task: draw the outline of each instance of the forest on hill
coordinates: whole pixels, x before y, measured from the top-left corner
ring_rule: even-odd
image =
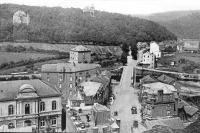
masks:
[[[0,7],[0,41],[13,41],[13,29],[12,16],[16,11],[21,10],[28,13],[30,17],[30,23],[27,27],[26,34],[29,42],[36,42],[59,43],[63,43],[71,41],[75,41],[92,42],[99,45],[112,45],[131,44],[135,44],[139,41],[157,41],[159,42],[165,40],[176,40],[176,36],[170,32],[164,27],[154,22],[148,20],[142,19],[135,17],[115,13],[111,13],[95,11],[93,18],[89,13],[83,13],[81,9],[77,8],[45,7],[41,7],[20,5],[8,4],[2,4]]]
[[[191,39],[200,39],[200,10],[193,10],[191,11],[178,11],[162,13],[154,14],[147,16],[141,16],[141,18],[144,18],[155,22],[160,24],[161,25],[165,27],[170,31],[176,35],[176,36],[180,38]]]

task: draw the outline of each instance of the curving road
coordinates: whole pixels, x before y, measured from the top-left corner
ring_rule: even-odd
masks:
[[[111,113],[113,116],[114,111],[118,111],[118,116],[114,117],[121,120],[120,129],[120,133],[133,133],[131,132],[139,133],[145,130],[145,128],[141,125],[139,124],[139,128],[131,130],[132,125],[134,120],[138,120],[139,123],[141,122],[140,107],[141,109],[141,107],[138,100],[137,91],[131,85],[131,83],[134,81],[130,78],[134,76],[133,75],[134,71],[133,71],[137,61],[132,59],[131,55],[130,57],[129,55],[127,58],[127,66],[124,66],[124,67],[120,83],[115,89],[114,92],[116,96],[116,100],[114,102],[111,107]],[[138,114],[131,114],[131,107],[136,105]]]

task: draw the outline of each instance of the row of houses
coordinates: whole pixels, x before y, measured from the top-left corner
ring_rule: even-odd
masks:
[[[175,125],[180,125],[177,127],[175,127],[169,124],[167,124],[167,126],[171,127],[173,129],[183,129],[184,127],[184,123],[191,122],[195,121],[198,117],[199,113],[199,111],[198,107],[187,100],[186,97],[184,100],[182,93],[183,91],[180,86],[179,82],[174,79],[173,78],[163,74],[164,75],[158,76],[160,77],[155,77],[148,75],[144,76],[140,81],[140,91],[139,95],[141,99],[140,100],[142,104],[142,117],[144,121],[144,125],[148,127],[150,123],[155,123],[158,125],[162,125],[163,120],[165,122],[164,126],[166,126],[166,123],[171,122]]]
[[[138,49],[139,49],[137,57],[138,60],[137,61],[138,65],[146,68],[154,68],[156,65],[156,60],[160,58],[161,58],[161,51],[159,46],[156,42],[152,42],[151,41],[150,46],[145,45],[146,43],[145,44],[141,43],[138,43]]]
[[[64,118],[66,111],[65,112],[66,107],[72,108],[76,107],[78,109],[90,106],[92,108],[97,103],[102,104],[106,103],[109,95],[110,87],[110,81],[111,75],[108,71],[100,72],[100,65],[96,64],[89,64],[91,60],[91,54],[90,50],[82,46],[78,46],[70,51],[70,61],[65,63],[49,64],[42,65],[41,70],[41,80],[37,79],[18,80],[6,81],[1,81],[0,84],[0,131],[5,131],[5,129],[17,131],[22,128],[31,127],[26,129],[38,131],[54,131],[58,132],[63,131],[66,125],[63,125],[64,121],[67,121]],[[8,128],[1,128],[5,126]]]

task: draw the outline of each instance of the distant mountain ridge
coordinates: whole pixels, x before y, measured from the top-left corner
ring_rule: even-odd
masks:
[[[108,45],[120,45],[123,43],[131,44],[140,41],[155,41],[172,40],[176,39],[176,36],[170,32],[164,27],[154,22],[139,18],[115,13],[111,13],[96,11],[93,18],[89,13],[83,13],[82,9],[76,8],[46,7],[27,6],[23,5],[6,4],[2,4],[0,7],[0,41],[13,41],[12,31],[13,27],[12,22],[12,16],[16,11],[21,10],[28,13],[30,17],[30,23],[27,29],[27,33],[22,35],[27,35],[28,40],[31,42],[40,42],[57,43],[71,41],[75,41],[98,42],[94,44],[100,43]]]
[[[177,11],[162,13],[153,14],[148,16],[140,16],[140,18],[142,18],[156,22],[163,26],[164,26],[170,31],[176,35],[180,38],[193,39],[200,39],[200,10],[192,10],[190,11]]]

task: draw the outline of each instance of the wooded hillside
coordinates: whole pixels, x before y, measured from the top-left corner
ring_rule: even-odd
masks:
[[[12,16],[16,11],[21,10],[27,12],[30,16],[30,23],[27,29],[27,34],[29,42],[37,42],[60,43],[64,43],[70,41],[78,41],[93,42],[99,45],[119,45],[123,43],[130,44],[136,41],[156,41],[171,40],[176,39],[176,36],[170,32],[165,28],[154,22],[130,16],[113,13],[95,11],[95,16],[91,17],[89,13],[83,13],[81,9],[75,8],[65,8],[55,7],[51,8],[47,7],[37,7],[21,5],[7,4],[2,4],[0,7],[0,41],[13,41],[12,29],[13,30],[12,20]]]

